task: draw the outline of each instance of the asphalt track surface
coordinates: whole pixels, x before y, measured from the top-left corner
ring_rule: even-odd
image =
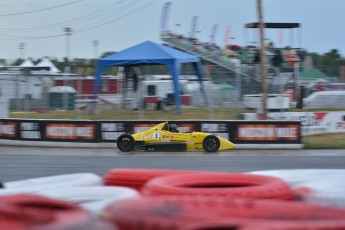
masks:
[[[0,146],[0,181],[5,182],[17,180],[48,176],[75,173],[89,172],[102,176],[111,169],[120,168],[139,168],[180,169],[235,172],[244,172],[262,170],[285,169],[345,169],[345,150],[236,150],[226,151],[214,154],[202,152],[171,152],[167,153],[159,152],[136,152],[129,154],[125,154],[116,149],[108,148],[95,149],[93,148],[52,148],[30,147]]]

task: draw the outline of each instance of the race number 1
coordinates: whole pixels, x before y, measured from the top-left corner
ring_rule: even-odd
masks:
[[[159,139],[160,137],[160,133],[159,132],[155,132],[154,135],[154,139]]]

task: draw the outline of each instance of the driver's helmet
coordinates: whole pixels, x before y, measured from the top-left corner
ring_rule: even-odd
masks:
[[[178,132],[178,126],[175,124],[171,124],[169,127],[169,131],[174,132]]]

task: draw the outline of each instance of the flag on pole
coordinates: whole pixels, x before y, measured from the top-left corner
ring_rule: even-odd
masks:
[[[225,31],[224,39],[224,43],[226,46],[229,42],[231,35],[231,26],[227,26],[226,30]]]
[[[284,44],[284,29],[280,29],[278,33],[278,46],[282,47]]]
[[[193,16],[192,19],[191,27],[190,36],[191,38],[195,38],[196,32],[197,30],[198,16]]]
[[[168,19],[170,11],[171,6],[171,2],[166,2],[163,6],[161,18],[161,32],[163,32],[167,30],[168,28]]]
[[[215,43],[215,40],[216,34],[218,30],[218,25],[216,24],[214,24],[212,28],[211,34],[210,37],[210,43]]]

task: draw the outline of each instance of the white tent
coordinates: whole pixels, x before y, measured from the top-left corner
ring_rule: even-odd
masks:
[[[37,64],[36,63],[36,67],[50,67],[50,72],[53,73],[60,73],[61,71],[51,62],[49,58],[45,57]]]
[[[18,66],[22,67],[34,67],[34,65],[31,59],[26,59],[26,60]]]

